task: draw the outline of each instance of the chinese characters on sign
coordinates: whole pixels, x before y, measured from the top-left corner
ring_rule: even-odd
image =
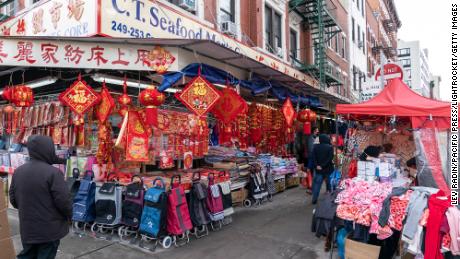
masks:
[[[104,44],[85,42],[71,42],[56,41],[52,40],[48,41],[30,40],[30,41],[10,39],[0,39],[0,64],[4,65],[21,66],[19,65],[37,66],[74,67],[77,65],[83,68],[90,68],[136,70],[156,71],[152,65],[155,61],[151,59],[157,57],[148,54],[154,49],[158,49],[158,47],[152,46],[122,46],[115,44]],[[171,55],[171,59],[175,60],[174,55],[177,55],[177,48],[168,48],[167,52]],[[178,70],[177,62],[173,63],[167,66],[170,70]]]

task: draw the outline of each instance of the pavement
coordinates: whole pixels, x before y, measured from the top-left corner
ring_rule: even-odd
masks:
[[[111,259],[120,258],[127,259],[150,258],[159,259],[163,258],[186,259],[236,258],[247,259],[261,258],[286,259],[316,259],[329,258],[329,254],[324,253],[324,241],[316,238],[310,229],[313,207],[311,203],[311,196],[306,196],[304,188],[293,188],[274,196],[273,202],[267,202],[258,207],[244,208],[236,208],[232,223],[215,232],[210,232],[209,236],[199,239],[191,238],[190,243],[182,247],[166,249],[158,249],[154,253],[114,238],[112,242],[87,236],[81,237],[72,232],[62,240],[57,257],[65,259],[75,258],[90,259]],[[16,211],[10,210],[8,214],[15,248],[18,253],[22,249],[19,233],[19,224]]]

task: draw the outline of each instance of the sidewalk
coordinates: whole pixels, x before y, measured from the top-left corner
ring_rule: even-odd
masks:
[[[264,258],[273,259],[278,258],[301,259],[330,258],[323,252],[324,242],[316,238],[310,231],[312,212],[311,197],[307,198],[303,189],[295,188],[275,196],[273,202],[268,202],[258,208],[238,208],[233,217],[233,223],[217,232],[211,232],[209,236],[199,239],[192,238],[189,244],[181,248],[159,249],[153,253],[149,252],[128,244],[122,243],[116,238],[111,242],[90,237],[80,237],[72,233],[62,240],[57,258],[88,258],[113,259],[117,258],[130,259],[147,258],[201,259],[210,258],[238,258],[245,259]],[[16,211],[9,211],[9,219],[12,230],[14,244],[17,251],[21,250],[18,221]]]

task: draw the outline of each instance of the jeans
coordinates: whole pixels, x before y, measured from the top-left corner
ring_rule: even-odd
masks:
[[[325,176],[319,173],[315,172],[312,189],[312,199],[313,203],[316,203],[318,199],[318,197],[320,193],[322,184],[324,180],[327,181],[325,182],[327,191],[331,191],[330,180],[330,174],[327,176]]]
[[[18,254],[17,258],[20,259],[53,259],[56,257],[57,251],[60,243],[60,239],[56,241],[47,243],[39,244],[23,244],[23,250]]]

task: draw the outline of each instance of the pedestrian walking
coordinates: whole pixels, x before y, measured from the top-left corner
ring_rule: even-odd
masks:
[[[72,206],[69,191],[65,182],[63,173],[57,168],[51,165],[61,161],[56,155],[53,141],[50,137],[35,135],[28,139],[27,146],[30,158],[30,161],[19,167],[14,172],[10,189],[10,201],[14,208],[18,208],[21,238],[23,249],[17,257],[20,259],[51,259],[55,258],[61,239],[67,235],[69,231],[69,224],[72,214]]]
[[[331,144],[331,141],[329,136],[325,134],[321,134],[319,137],[319,144],[315,145],[312,152],[313,156],[313,163],[315,170],[313,182],[313,196],[312,198],[313,204],[316,204],[321,188],[323,181],[326,181],[326,185],[327,191],[331,191],[330,181],[329,180],[330,176],[334,170],[333,159],[333,148]]]

